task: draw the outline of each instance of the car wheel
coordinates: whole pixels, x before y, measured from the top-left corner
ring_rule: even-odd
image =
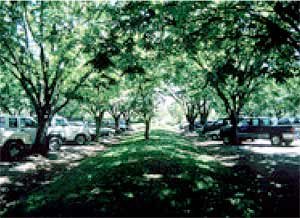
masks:
[[[77,135],[75,138],[75,140],[76,144],[80,145],[84,145],[86,142],[86,137],[83,135]]]
[[[218,136],[216,135],[212,135],[211,138],[213,140],[217,140],[218,138]]]
[[[271,144],[274,145],[281,145],[282,141],[280,136],[276,135],[275,135],[271,137]]]
[[[4,146],[2,155],[2,159],[6,161],[15,161],[19,159],[22,155],[24,148],[24,144],[18,141],[10,141]]]
[[[225,145],[229,145],[230,143],[230,138],[228,136],[224,136],[223,138],[223,142]]]
[[[62,139],[59,137],[54,137],[56,136],[52,137],[49,139],[49,150],[52,151],[56,151],[60,150],[60,148],[62,144]]]
[[[284,142],[286,146],[290,146],[291,145],[293,141],[286,141]]]

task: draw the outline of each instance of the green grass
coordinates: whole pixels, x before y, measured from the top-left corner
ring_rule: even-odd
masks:
[[[242,179],[246,180],[241,184],[254,185],[246,178],[234,178],[229,169],[222,166],[203,150],[193,146],[191,142],[175,133],[164,131],[151,131],[151,140],[145,141],[142,134],[138,134],[128,137],[118,145],[114,145],[106,151],[95,157],[86,159],[77,167],[67,172],[55,181],[34,191],[13,208],[9,210],[5,216],[140,216],[253,216],[256,209],[251,193],[242,192],[237,189],[233,190],[229,187],[235,187]]]

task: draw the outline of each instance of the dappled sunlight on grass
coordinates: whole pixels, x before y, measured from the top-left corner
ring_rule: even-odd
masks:
[[[294,157],[298,155],[299,157],[300,155],[300,147],[279,147],[269,146],[265,147],[259,146],[241,146],[241,149],[249,150],[249,151],[262,154],[271,155],[277,154],[280,155],[290,156]]]
[[[159,179],[163,177],[163,175],[161,174],[145,174],[142,176],[149,180],[150,179]]]
[[[128,136],[120,141],[120,144],[111,145],[108,149],[94,157],[87,158],[76,167],[49,185],[35,191],[8,213],[8,215],[47,216],[148,216],[208,216],[212,217],[221,216],[259,216],[261,210],[259,202],[269,200],[268,194],[272,188],[280,191],[285,188],[284,181],[279,180],[275,171],[268,171],[273,182],[265,183],[266,173],[258,174],[255,167],[244,164],[244,161],[252,161],[251,155],[240,155],[245,151],[236,147],[228,147],[224,150],[218,145],[203,147],[194,144],[192,139],[187,139],[170,131],[154,130],[151,134],[151,140],[144,140],[142,132]],[[268,161],[267,165],[274,168],[279,166]],[[267,189],[259,192],[261,184],[266,185]]]
[[[11,182],[11,181],[8,176],[1,176],[0,179],[0,186],[4,185],[5,184],[10,184]]]

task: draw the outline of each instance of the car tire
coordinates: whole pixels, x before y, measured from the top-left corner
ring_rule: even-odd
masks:
[[[49,147],[49,151],[56,151],[60,150],[60,148],[63,143],[63,141],[62,141],[61,137],[54,136],[50,137],[50,138],[48,142]]]
[[[284,142],[286,146],[290,146],[291,145],[293,141],[284,141]]]
[[[216,135],[212,135],[211,138],[213,140],[217,140],[218,138],[218,136]]]
[[[22,142],[18,141],[10,141],[6,143],[2,150],[1,159],[5,161],[14,161],[18,160],[22,157],[24,149],[24,144]]]
[[[75,138],[75,141],[77,145],[85,145],[87,141],[85,136],[81,134],[79,136],[78,134]]]
[[[282,144],[282,140],[280,136],[276,135],[273,135],[271,138],[271,144],[277,146],[281,145]]]

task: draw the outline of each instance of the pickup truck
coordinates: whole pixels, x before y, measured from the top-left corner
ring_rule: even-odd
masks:
[[[87,142],[91,140],[91,135],[90,137],[89,129],[85,126],[87,125],[78,125],[78,123],[74,124],[74,122],[69,123],[67,119],[63,117],[59,116],[54,116],[51,120],[50,124],[47,130],[47,134],[50,139],[52,135],[55,138],[61,138],[62,142],[74,142],[79,145],[83,145],[87,143]]]
[[[281,145],[285,142],[285,145],[290,145],[294,140],[296,138],[295,129],[292,125],[273,125],[270,118],[258,117],[260,118],[243,118],[239,120],[237,131],[237,135],[238,141],[241,141],[249,139],[253,140],[256,139],[269,139],[272,145]],[[232,141],[233,133],[233,129],[231,125],[221,128],[220,135],[223,140],[224,144],[228,144]]]
[[[30,151],[34,142],[36,137],[37,127],[37,123],[32,117],[18,116],[0,115],[0,160],[6,160],[11,161],[17,160],[25,154]],[[80,126],[74,126],[70,125],[66,119],[62,117],[56,116],[53,117],[47,130],[47,134],[48,144],[50,150],[58,150],[61,144],[65,141],[74,141],[81,146],[91,139],[90,135],[87,128]]]
[[[37,124],[32,118],[26,117],[14,116],[4,115],[0,115],[0,160],[16,160],[19,158],[32,148],[32,145],[35,139],[36,133],[36,128]]]

